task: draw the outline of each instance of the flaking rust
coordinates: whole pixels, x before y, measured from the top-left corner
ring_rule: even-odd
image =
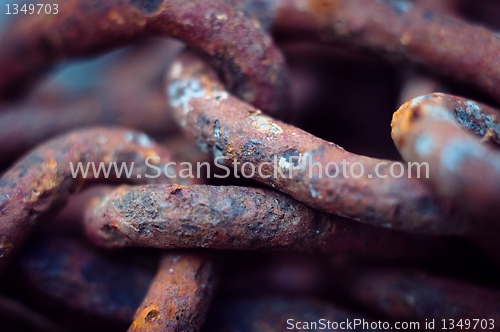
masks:
[[[88,165],[90,170],[86,177],[92,180],[95,176],[89,163],[93,162],[97,170],[101,161],[108,167],[114,161],[119,168],[124,162],[128,167],[134,162],[131,175],[127,182],[144,183],[155,181],[166,181],[171,179],[164,177],[158,179],[148,178],[144,175],[151,173],[149,167],[145,164],[148,157],[156,157],[149,160],[149,164],[161,167],[165,163],[172,160],[170,152],[153,141],[145,134],[122,128],[109,128],[99,127],[76,131],[54,139],[45,143],[28,154],[2,176],[0,180],[0,272],[6,267],[14,251],[19,249],[40,216],[55,212],[63,204],[70,194],[79,191],[86,181],[80,171],[74,177],[72,172],[76,170],[80,161],[85,169]]]
[[[93,3],[86,0],[66,0],[59,3],[58,15],[24,15],[16,19],[9,27],[0,43],[0,95],[6,96],[22,85],[29,83],[44,70],[62,59],[99,53],[136,42],[147,37],[158,36],[170,36],[180,39],[193,48],[207,55],[214,66],[219,69],[230,89],[245,100],[271,113],[284,109],[287,98],[287,77],[284,66],[284,58],[267,33],[259,26],[258,21],[253,20],[242,11],[237,9],[225,0],[204,0],[200,1],[166,0],[136,1],[106,0]]]
[[[345,254],[394,259],[424,259],[444,255],[446,240],[406,234],[352,222],[344,218],[326,214],[310,208],[288,196],[272,190],[230,186],[194,185],[190,186],[170,185],[149,185],[145,186],[124,186],[102,193],[99,200],[93,200],[86,213],[86,233],[95,244],[106,247],[152,247],[164,249],[179,248],[204,248],[250,250],[273,250]]]
[[[200,331],[210,304],[217,281],[218,267],[219,261],[209,253],[172,251],[164,253],[161,259],[159,269],[152,283],[144,300],[135,313],[134,320],[128,331],[148,331],[168,332],[172,331],[187,332]]]
[[[185,132],[196,140],[202,148],[211,151],[214,157],[224,156],[241,164],[250,163],[254,169],[254,179],[290,195],[305,204],[323,211],[370,224],[405,231],[432,234],[462,234],[468,231],[464,220],[454,215],[449,202],[440,199],[414,174],[410,175],[408,168],[403,164],[401,178],[392,177],[389,171],[394,162],[361,156],[346,151],[334,143],[327,142],[297,128],[264,115],[260,111],[230,95],[224,88],[213,71],[198,58],[186,52],[174,61],[166,82],[170,106],[174,109],[177,120]],[[363,175],[355,178],[347,168],[347,172],[343,171],[342,162],[361,165],[364,170]],[[295,167],[299,157],[303,161],[299,167]],[[251,168],[247,164],[246,172],[251,175]],[[329,178],[324,170],[330,166]],[[331,163],[337,164],[338,172],[332,167]]]
[[[462,211],[476,219],[476,228],[481,229],[480,221],[492,219],[494,228],[499,229],[496,222],[500,209],[498,203],[500,192],[500,154],[498,147],[500,130],[499,111],[467,99],[443,94],[432,94],[416,98],[404,104],[394,115],[392,123],[392,135],[397,147],[405,160],[413,162],[427,162],[429,166],[429,178],[424,178],[439,194],[453,201]]]

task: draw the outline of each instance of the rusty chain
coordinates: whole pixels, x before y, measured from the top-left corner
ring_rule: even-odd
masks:
[[[196,185],[189,186],[169,185],[160,186],[151,185],[144,187],[122,186],[114,190],[102,191],[100,200],[94,200],[89,206],[85,217],[87,235],[96,245],[108,247],[152,247],[164,249],[181,248],[202,248],[256,250],[282,250],[302,252],[339,253],[397,259],[427,258],[442,251],[438,242],[431,239],[353,223],[344,218],[322,213],[306,206],[288,196],[270,190],[244,187]],[[425,244],[425,249],[420,248]]]
[[[470,255],[463,261],[499,275],[498,226],[500,111],[488,105],[500,103],[500,38],[495,31],[466,22],[460,9],[461,1],[391,0],[110,0],[98,1],[70,0],[58,2],[58,15],[21,15],[12,20],[0,37],[0,167],[6,167],[0,178],[0,279],[10,286],[0,287],[0,318],[14,325],[13,330],[89,330],[170,331],[284,331],[290,321],[317,321],[326,317],[337,322],[359,319],[370,324],[377,320],[417,322],[480,319],[500,329],[499,283],[468,273],[469,281],[453,279],[461,260],[449,257]],[[400,91],[404,104],[392,115],[392,138],[406,165],[398,161],[360,155],[302,129],[291,111],[298,102],[289,94],[308,87],[285,66],[286,43],[304,41],[335,51],[336,60],[359,56],[371,66],[388,63],[410,70]],[[308,299],[311,294],[294,285],[295,298],[286,298],[287,291],[253,296],[231,295],[230,276],[232,256],[247,252],[259,256],[261,251],[325,258],[314,279],[307,267],[298,268],[297,275],[326,286],[329,301]],[[41,78],[63,60],[103,54],[125,46],[132,47],[103,71],[98,68],[100,85],[74,90]],[[182,177],[182,162],[204,162],[212,167],[219,158],[228,169],[253,174],[243,181],[235,175],[218,182],[208,170],[200,177]],[[134,164],[126,179],[104,175],[92,168],[85,176],[75,171],[76,164]],[[443,88],[453,92],[456,85],[481,101],[433,91]],[[428,177],[418,178],[410,163],[428,164]],[[102,180],[109,183],[81,197],[74,194]],[[363,168],[362,176],[349,175],[343,163]],[[152,40],[158,37],[174,37],[191,48],[185,52],[180,42]],[[329,166],[337,164],[335,178],[328,175]],[[399,177],[391,172],[401,164]]]

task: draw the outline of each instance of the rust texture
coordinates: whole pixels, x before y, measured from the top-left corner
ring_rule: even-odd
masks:
[[[500,102],[500,69],[498,65],[500,50],[500,39],[496,33],[480,26],[470,24],[454,17],[451,6],[448,10],[449,16],[441,14],[442,6],[431,6],[425,3],[420,4],[404,0],[277,0],[269,7],[271,12],[262,17],[265,21],[271,21],[275,29],[294,35],[300,32],[307,37],[316,36],[325,41],[337,41],[367,51],[379,54],[391,60],[403,60],[418,64],[442,75],[446,75],[462,82],[476,86]]]
[[[422,321],[434,319],[438,320],[445,319],[471,319],[478,317],[495,320],[496,329],[500,320],[500,295],[498,291],[451,279],[433,276],[419,271],[394,269],[378,269],[380,270],[359,271],[351,276],[345,286],[351,300],[362,305],[373,313],[398,320],[418,320]],[[435,322],[437,327],[440,322]]]
[[[171,331],[188,332],[200,330],[211,302],[217,278],[217,263],[208,253],[180,252],[174,252],[163,253],[158,271],[152,283],[144,300],[135,313],[134,320],[128,331],[155,331],[162,332]]]
[[[275,191],[264,189],[229,186],[194,185],[190,186],[170,185],[150,185],[146,186],[121,186],[102,195],[91,203],[86,214],[86,233],[98,245],[112,248],[133,246],[163,248],[192,248],[197,247],[223,249],[256,250],[268,249],[323,253],[337,253],[385,258],[403,258],[409,260],[417,258],[428,258],[440,255],[446,240],[403,234],[393,231],[356,223],[341,217],[326,214],[310,208],[290,197]]]
[[[60,321],[72,316],[77,317],[81,320],[97,320],[109,324],[119,324],[124,328],[131,323],[136,309],[140,304],[147,292],[148,288],[154,277],[154,266],[150,267],[145,264],[139,264],[139,258],[135,258],[131,255],[116,255],[110,256],[89,248],[72,239],[48,237],[31,242],[14,261],[8,275],[16,280],[18,293],[28,293],[36,308],[43,308]],[[87,327],[93,326],[87,322]]]
[[[166,98],[161,84],[158,79],[160,74],[159,69],[164,67],[180,49],[180,43],[164,40],[143,43],[122,54],[110,65],[105,68],[104,73],[99,73],[91,86],[74,90],[60,86],[52,87],[50,80],[41,84],[28,100],[20,104],[6,105],[0,108],[0,141],[4,144],[0,144],[1,164],[10,162],[40,142],[56,135],[82,126],[103,125],[114,125],[130,127],[154,136],[162,136],[177,131],[170,112],[166,112]],[[146,56],[149,61],[143,61]]]
[[[5,95],[36,77],[40,72],[63,59],[94,54],[132,43],[151,36],[171,36],[186,42],[190,46],[208,56],[212,64],[221,71],[225,81],[234,92],[245,100],[271,113],[283,109],[286,101],[287,89],[283,57],[268,34],[262,29],[257,22],[224,0],[204,0],[195,2],[180,0],[123,1],[119,0],[91,1],[83,0],[72,0],[59,2],[59,13],[55,15],[26,15],[15,20],[8,28],[0,42],[0,92]]]
[[[436,192],[451,200],[464,212],[474,217],[486,220],[491,219],[496,220],[500,211],[498,204],[498,198],[500,194],[500,154],[498,148],[500,129],[499,117],[500,112],[487,106],[463,98],[442,94],[432,94],[416,98],[404,104],[394,115],[392,123],[392,136],[398,148],[405,160],[415,162],[427,162],[429,166],[429,178],[424,180],[430,183]]]
[[[151,174],[151,169],[145,163],[147,157],[155,156],[160,157],[149,160],[149,164],[159,166],[172,160],[170,152],[153,141],[145,134],[122,128],[107,128],[100,127],[76,131],[49,141],[29,153],[2,176],[0,180],[0,271],[4,269],[11,257],[12,252],[18,249],[24,241],[40,216],[54,211],[65,202],[69,195],[80,190],[86,181],[80,172],[74,179],[70,162],[76,170],[77,162],[82,162],[86,167],[89,162],[95,162],[97,168],[100,162],[108,163],[117,162],[118,167],[123,162],[130,166],[133,161],[134,165],[129,181],[137,183],[144,183],[170,180],[166,176],[158,179],[147,178],[145,174]],[[94,178],[91,166],[87,178]],[[111,176],[116,173],[111,172]],[[124,173],[120,176],[125,177]]]
[[[477,319],[482,330],[500,329],[500,229],[498,225],[500,186],[500,106],[500,41],[499,0],[53,0],[48,6],[57,13],[28,13],[30,4],[1,4],[13,13],[0,20],[0,321],[0,331],[172,331],[263,332],[305,329],[307,323],[361,321],[398,330],[395,322],[436,323],[423,329],[470,330]]]
[[[414,175],[410,176],[406,166],[402,178],[394,178],[388,173],[393,162],[360,156],[346,151],[334,143],[327,142],[297,128],[264,115],[260,111],[228,94],[210,68],[193,55],[183,54],[173,64],[167,79],[170,106],[174,108],[175,114],[184,131],[197,140],[202,148],[212,152],[214,157],[225,156],[242,164],[251,163],[255,170],[254,179],[290,195],[310,206],[327,212],[374,225],[406,231],[436,234],[463,233],[467,227],[464,222],[453,215],[448,202],[440,200]],[[344,171],[342,164],[344,160],[350,164],[359,163],[364,167],[364,175],[356,178]],[[338,172],[335,178],[328,177],[325,170],[332,161],[338,165]],[[329,174],[333,176],[337,170],[330,165]],[[300,162],[298,158],[304,160],[299,167],[293,167]],[[249,165],[246,173],[252,174]],[[376,169],[379,162],[385,163]]]
[[[368,318],[358,314],[347,311],[332,304],[321,301],[302,298],[272,297],[266,297],[255,299],[242,299],[234,301],[228,301],[219,305],[208,318],[207,325],[209,331],[230,332],[234,331],[249,332],[274,331],[283,331],[290,327],[286,320],[293,319],[293,323],[318,321],[322,318],[331,322],[344,322],[348,320],[359,319],[364,319],[369,322]],[[359,327],[353,330],[363,330]],[[303,324],[298,326],[302,328]],[[291,329],[297,331],[300,329]],[[317,331],[317,329],[311,329]]]

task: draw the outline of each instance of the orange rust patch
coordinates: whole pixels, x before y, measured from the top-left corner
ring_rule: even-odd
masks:
[[[123,17],[117,12],[116,11],[112,11],[107,14],[107,19],[117,24],[122,25],[126,22],[125,21]]]
[[[177,289],[177,295],[179,298],[192,293],[197,288],[196,284],[192,282],[192,276],[186,274],[185,272],[188,271],[188,273],[192,271],[193,261],[185,261],[183,260],[176,264],[170,269],[163,271],[164,274],[168,274],[168,276],[165,276],[165,281],[168,283],[165,285],[167,289]]]
[[[401,44],[405,46],[407,46],[411,43],[412,39],[412,37],[410,33],[409,32],[405,32],[400,39]]]
[[[393,115],[391,123],[391,129],[392,127],[391,135],[392,139],[399,144],[402,144],[402,139],[408,132],[412,130],[412,126],[414,125],[415,121],[419,119],[421,115],[418,110],[411,108],[411,100],[402,105]]]
[[[308,10],[312,13],[318,16],[322,17],[326,17],[330,15],[332,15],[337,11],[338,5],[338,1],[336,0],[311,0],[309,1],[308,2]]]
[[[160,313],[160,312],[156,310],[152,310],[148,312],[144,319],[146,322],[150,323],[157,319],[159,317]]]
[[[47,161],[48,168],[49,167],[51,169],[55,170],[57,167],[57,161],[51,158]]]
[[[481,140],[482,143],[487,143],[496,144],[499,138],[496,132],[492,129],[488,129],[484,136]]]
[[[249,109],[246,116],[248,117],[252,115],[257,116],[262,114],[262,111],[257,109]]]
[[[41,194],[47,193],[59,186],[63,179],[63,177],[56,174],[51,174],[50,172],[46,172],[42,177],[34,182],[31,190],[30,195],[25,201],[27,202],[36,201]]]
[[[153,304],[146,307],[141,310],[136,317],[133,322],[131,326],[131,330],[146,330],[151,327],[151,324],[158,320],[161,316],[158,305]]]

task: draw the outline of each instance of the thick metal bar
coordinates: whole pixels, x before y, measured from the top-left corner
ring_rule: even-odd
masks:
[[[389,161],[365,157],[348,152],[334,143],[327,142],[297,128],[264,115],[258,110],[232,96],[226,91],[211,68],[195,56],[185,53],[174,62],[167,78],[167,90],[169,94],[169,102],[183,130],[197,141],[201,148],[211,152],[214,157],[224,157],[245,166],[246,174],[253,174],[254,179],[290,195],[303,203],[320,210],[370,224],[405,231],[432,234],[462,234],[467,232],[467,225],[465,221],[454,215],[449,202],[439,199],[407,166]],[[394,169],[400,170],[402,176],[397,178],[390,172]]]
[[[310,208],[288,196],[272,190],[242,187],[197,185],[188,186],[170,185],[151,185],[147,186],[123,186],[103,193],[99,200],[93,200],[86,214],[86,232],[93,242],[101,246],[110,247],[153,247],[165,249],[174,248],[206,248],[248,250],[277,250],[358,255],[382,258],[403,259],[410,260],[419,258],[423,259],[438,256],[446,252],[446,240],[406,234],[356,223],[341,217],[326,214]]]
[[[394,115],[392,123],[392,136],[400,152],[407,161],[429,163],[429,178],[423,179],[441,195],[454,202],[458,208],[476,219],[475,228],[481,228],[480,220],[492,220],[495,225],[500,211],[498,200],[500,196],[500,154],[498,147],[500,140],[500,112],[487,106],[463,98],[442,94],[432,94],[416,98],[404,104]]]
[[[211,302],[217,280],[217,262],[209,253],[181,252],[164,252],[158,272],[150,286],[147,295],[135,313],[134,320],[128,331],[161,332],[177,331],[182,332],[200,331]]]
[[[0,272],[6,267],[14,251],[18,250],[27,237],[40,216],[55,211],[63,204],[70,194],[80,190],[86,181],[82,172],[78,172],[78,163],[81,161],[83,168],[91,169],[87,177],[91,179],[98,176],[92,172],[91,162],[97,169],[102,161],[110,169],[114,161],[119,169],[123,163],[129,166],[134,163],[129,179],[123,180],[127,175],[123,172],[121,181],[140,183],[146,183],[154,181],[170,181],[166,176],[159,179],[146,178],[145,174],[150,174],[151,170],[146,163],[147,157],[159,157],[150,159],[149,164],[161,167],[172,159],[170,152],[165,148],[152,141],[147,135],[124,128],[99,128],[85,129],[70,133],[47,142],[28,154],[0,178]],[[115,175],[112,170],[111,177]],[[101,179],[105,176],[101,173]]]
[[[267,33],[260,27],[258,21],[254,20],[224,0],[203,0],[199,1],[171,0],[132,1],[110,0],[89,1],[85,0],[67,0],[58,2],[58,13],[47,15],[25,15],[16,19],[8,28],[0,42],[0,94],[7,95],[23,84],[28,83],[50,66],[64,59],[98,53],[136,42],[146,37],[155,36],[171,36],[186,42],[190,46],[208,56],[212,65],[219,69],[231,90],[247,101],[271,113],[284,109],[287,99],[287,82],[283,56]]]

